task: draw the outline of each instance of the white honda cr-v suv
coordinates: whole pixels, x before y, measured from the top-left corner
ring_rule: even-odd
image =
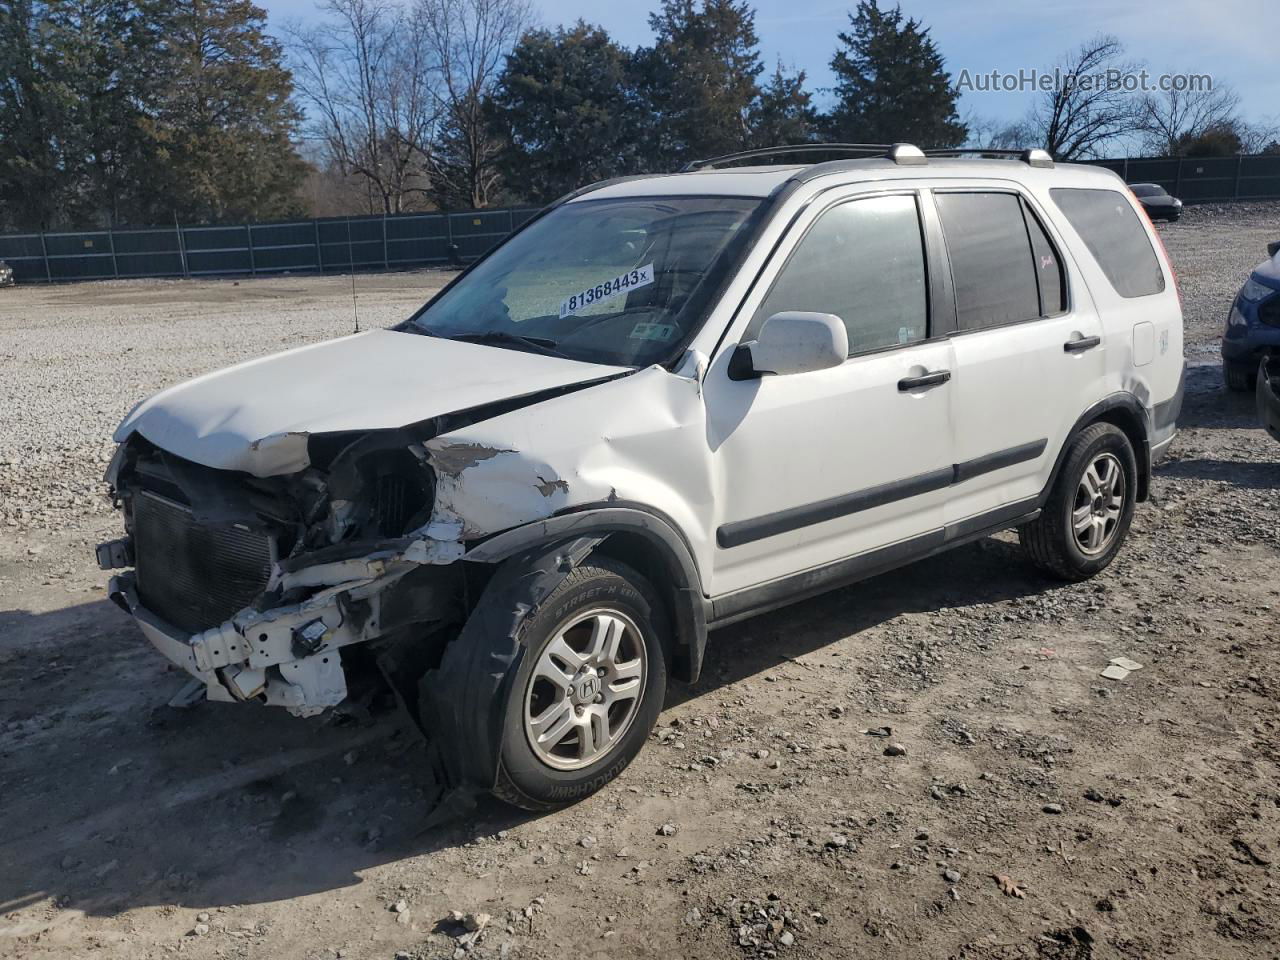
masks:
[[[1032,561],[1062,579],[1089,578],[1111,563],[1150,484],[1151,464],[1171,441],[1182,397],[1182,320],[1173,273],[1156,235],[1122,181],[1104,169],[1056,164],[1041,151],[982,159],[935,155],[901,144],[864,159],[743,167],[741,154],[676,174],[601,182],[551,206],[458,277],[404,324],[252,361],[159,392],[122,422],[109,478],[129,535],[98,548],[103,566],[134,568],[113,578],[112,594],[164,655],[190,673],[213,701],[260,701],[306,716],[342,702],[361,643],[426,731],[447,781],[537,810],[576,799],[610,781],[637,754],[656,721],[670,678],[696,679],[709,629],[1015,526]]]

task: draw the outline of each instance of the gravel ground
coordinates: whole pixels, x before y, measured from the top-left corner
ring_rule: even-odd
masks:
[[[1279,955],[1280,661],[1274,644],[1280,447],[1255,427],[1250,399],[1222,392],[1215,342],[1231,296],[1280,230],[1280,205],[1189,208],[1180,223],[1160,227],[1180,275],[1191,369],[1181,432],[1118,562],[1097,581],[1065,587],[1031,573],[1006,535],[715,633],[701,683],[673,690],[653,741],[616,784],[573,808],[535,819],[487,804],[467,817],[431,826],[422,749],[394,714],[355,710],[302,722],[276,711],[208,704],[186,712],[162,706],[180,684],[103,596],[104,575],[92,568],[88,546],[118,530],[98,487],[109,431],[133,402],[160,386],[241,358],[350,330],[345,278],[99,284],[0,291],[0,531],[0,768],[5,830],[0,852],[0,956],[363,958],[696,956],[700,957],[1249,958]],[[361,277],[361,313],[367,325],[400,320],[443,275]],[[1098,674],[1117,655],[1144,665],[1119,683]]]

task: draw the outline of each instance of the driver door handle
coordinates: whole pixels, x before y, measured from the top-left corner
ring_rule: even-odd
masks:
[[[1095,347],[1101,343],[1101,338],[1098,336],[1090,336],[1066,342],[1063,346],[1065,351],[1070,353],[1086,351]]]
[[[951,378],[951,370],[936,370],[920,376],[903,378],[898,381],[898,391],[904,392],[920,388],[928,388],[947,383]]]

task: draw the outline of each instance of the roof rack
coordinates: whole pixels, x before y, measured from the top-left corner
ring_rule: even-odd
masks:
[[[760,158],[810,154],[851,154],[857,156],[886,156],[895,145],[867,143],[808,143],[802,144],[776,146],[740,151],[710,158],[691,161],[683,167],[681,172],[690,172],[700,170],[716,169],[737,161]]]
[[[1052,155],[1040,148],[1025,149],[983,148],[931,148],[923,152],[929,157],[965,156],[974,155],[982,157],[1016,158],[1034,167],[1052,168],[1055,164]]]
[[[1042,149],[933,148],[923,151],[909,143],[882,144],[834,143],[808,143],[751,149],[709,158],[691,161],[682,168],[682,172],[718,169],[743,160],[811,154],[844,154],[856,157],[881,157],[889,159],[900,165],[922,165],[927,163],[928,157],[962,156],[969,155],[1017,158],[1033,167],[1054,167],[1052,155]]]

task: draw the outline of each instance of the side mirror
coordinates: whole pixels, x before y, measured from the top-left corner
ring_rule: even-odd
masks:
[[[1272,257],[1276,256],[1277,252],[1280,252],[1280,240],[1269,243],[1267,247],[1268,255]]]
[[[785,375],[821,370],[841,365],[848,358],[848,334],[842,319],[831,314],[811,312],[788,311],[771,315],[761,327],[757,339],[740,344],[732,357],[728,373],[735,380],[748,379],[766,374]]]

